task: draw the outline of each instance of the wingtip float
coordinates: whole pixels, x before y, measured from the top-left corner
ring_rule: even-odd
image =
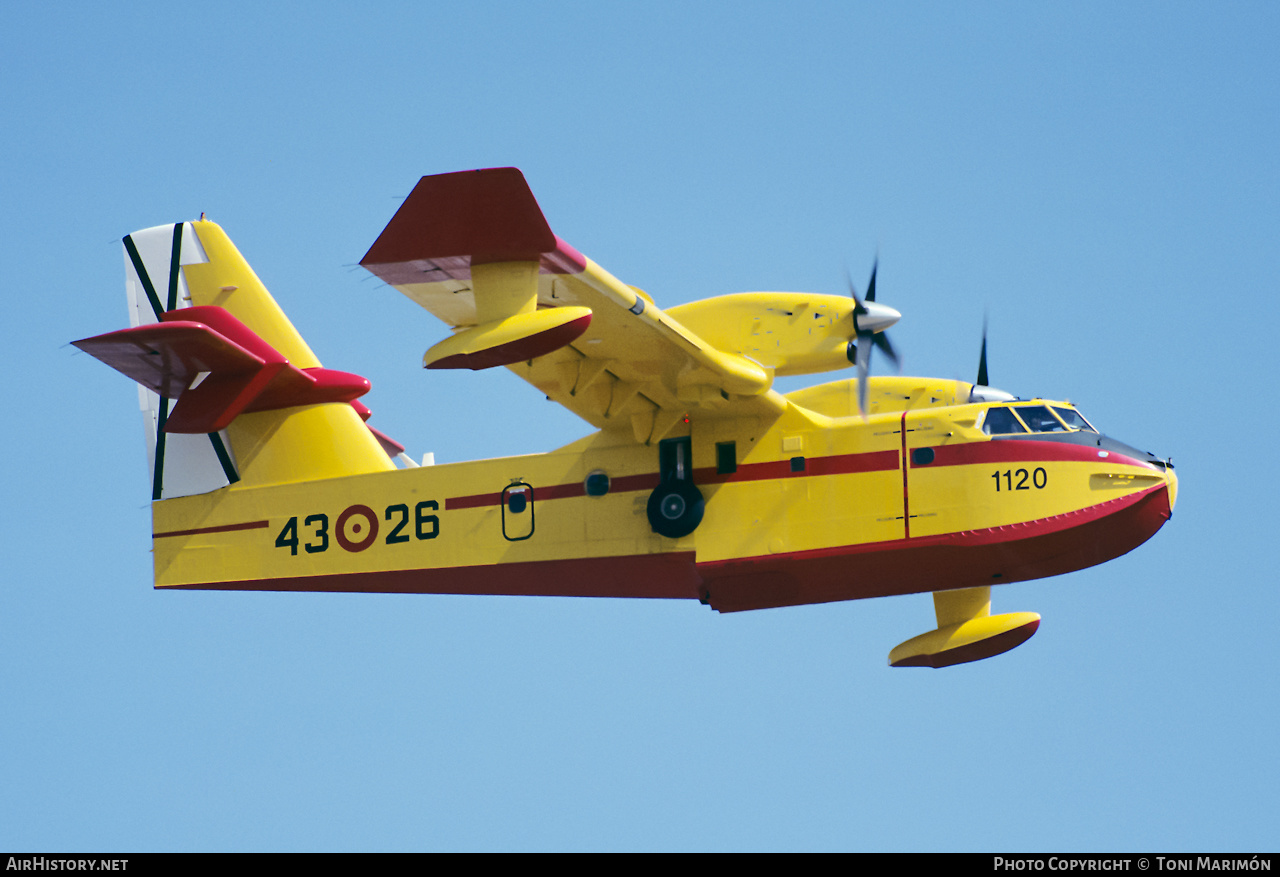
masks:
[[[1070,572],[1118,557],[1150,538],[1170,516],[1178,484],[1171,463],[1104,436],[1066,402],[1022,400],[988,386],[984,352],[977,382],[869,375],[873,348],[897,360],[884,332],[900,314],[875,300],[875,271],[865,297],[792,292],[736,293],[662,310],[644,293],[621,282],[553,234],[519,170],[506,168],[424,177],[360,263],[441,320],[454,332],[423,357],[426,368],[508,368],[595,427],[596,432],[558,451],[467,463],[413,466],[399,445],[368,425],[364,378],[324,368],[221,229],[204,220],[146,229],[123,239],[131,327],[76,343],[143,386],[152,475],[155,586],[161,588],[693,598],[724,612],[932,591],[938,626],[892,650],[892,666],[947,666],[997,655],[1027,640],[1040,625],[1035,613],[990,614],[990,586]],[[772,387],[775,375],[819,373],[852,366],[858,375],[782,395]]]

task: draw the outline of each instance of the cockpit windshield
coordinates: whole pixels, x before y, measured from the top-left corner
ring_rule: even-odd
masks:
[[[1075,410],[1056,406],[1052,409],[1062,420],[1067,426],[1073,429],[1097,432],[1087,420]]]
[[[1015,417],[1010,408],[991,408],[986,411],[982,426],[982,430],[989,435],[999,435],[1025,433],[1026,429],[1019,420]]]
[[[1073,409],[1056,405],[1051,407],[1044,404],[1022,404],[1008,407],[991,407],[986,410],[981,428],[987,435],[1007,435],[1031,433],[1054,433],[1074,431],[1098,432],[1085,418]]]
[[[1066,433],[1070,431],[1083,430],[1089,433],[1097,433],[1092,424],[1073,408],[1042,405],[1017,405],[1008,407],[988,408],[982,419],[982,431],[988,435],[1017,435],[1023,433]]]
[[[1050,411],[1048,407],[1043,405],[1030,405],[1028,406],[1019,406],[1015,409],[1018,415],[1031,431],[1041,433],[1066,431],[1066,427]]]

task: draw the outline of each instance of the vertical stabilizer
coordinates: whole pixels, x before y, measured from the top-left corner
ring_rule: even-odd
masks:
[[[202,220],[186,224],[196,231],[207,260],[186,267],[185,274],[193,305],[222,307],[247,326],[271,347],[278,351],[297,369],[319,368],[320,362],[221,227],[212,222]]]
[[[238,482],[250,487],[395,469],[377,436],[362,422],[369,410],[352,401],[369,387],[363,378],[325,369],[221,228],[205,220],[149,228],[123,238],[131,329],[76,343],[139,382],[155,500],[206,493]]]

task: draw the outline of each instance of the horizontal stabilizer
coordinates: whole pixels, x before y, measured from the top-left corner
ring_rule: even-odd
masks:
[[[147,324],[73,342],[76,346],[157,394],[171,399],[179,397],[203,373],[217,372],[224,375],[256,371],[266,365],[262,358],[254,354],[202,323],[176,319],[171,322]]]
[[[368,428],[383,450],[389,457],[394,458],[405,452],[405,446],[374,427],[370,426]]]
[[[211,433],[225,428],[241,413],[331,402],[349,403],[368,391],[370,382],[360,376],[323,368],[299,369],[222,307],[198,306],[163,313],[160,323],[147,324],[73,342],[78,347],[161,396],[178,401],[165,423],[164,432],[188,434]]]

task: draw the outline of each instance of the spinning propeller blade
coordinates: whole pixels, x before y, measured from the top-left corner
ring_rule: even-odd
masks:
[[[865,301],[876,306],[875,320],[867,319],[874,315],[859,298],[851,278],[846,270],[846,278],[854,305],[852,316],[854,333],[848,344],[846,353],[849,361],[857,367],[859,410],[865,418],[868,412],[868,382],[872,347],[879,347],[894,364],[900,368],[900,361],[884,330],[876,331],[874,325],[883,325],[887,317],[891,325],[899,315],[892,309],[875,303],[878,256],[873,265]]]
[[[987,318],[984,314],[982,341],[979,366],[976,384],[980,386],[989,386],[987,359]]]
[[[987,356],[987,318],[984,313],[982,340],[977,378],[970,392],[969,402],[1014,401],[1016,397],[1004,391],[991,387],[989,383]]]

